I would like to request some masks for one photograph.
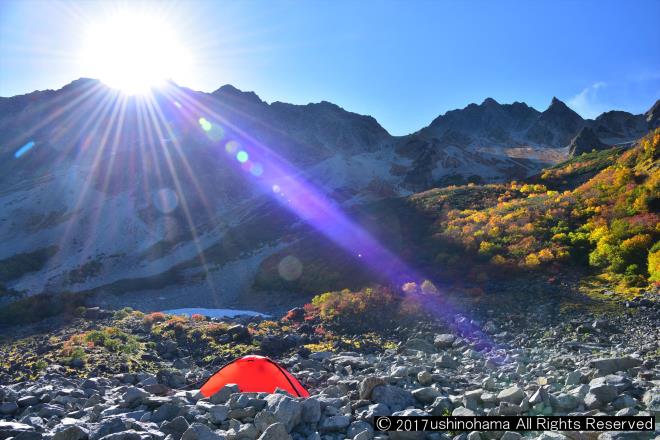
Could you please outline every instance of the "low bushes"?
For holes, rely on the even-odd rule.
[[[305,306],[306,320],[310,321],[317,320],[330,329],[339,330],[344,333],[358,333],[375,329],[387,330],[419,318],[424,314],[423,304],[425,299],[437,293],[437,289],[431,286],[430,282],[424,282],[424,290],[407,284],[407,291],[399,292],[389,288],[380,286],[367,288],[357,291],[346,290],[325,293],[315,296],[310,303]]]

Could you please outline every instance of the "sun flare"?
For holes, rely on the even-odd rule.
[[[186,76],[191,64],[191,58],[172,25],[155,14],[128,12],[121,12],[110,16],[106,20],[89,25],[82,55],[82,61],[90,76],[97,78],[107,85],[128,94],[140,94],[148,92],[152,88],[161,85],[168,79],[179,81]]]

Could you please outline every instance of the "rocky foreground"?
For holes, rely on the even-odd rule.
[[[124,325],[124,330],[134,328],[136,340],[145,343],[141,360],[154,361],[142,372],[129,367],[125,373],[111,374],[99,366],[85,369],[94,360],[71,357],[60,366],[48,355],[52,347],[44,345],[41,356],[50,363],[35,377],[17,382],[18,362],[4,362],[0,390],[0,440],[173,440],[280,439],[491,439],[514,440],[522,437],[537,439],[645,439],[658,437],[656,433],[500,432],[386,433],[374,432],[372,417],[380,415],[655,415],[660,414],[660,304],[655,296],[635,301],[610,314],[591,312],[587,309],[558,311],[540,304],[530,312],[485,310],[478,320],[455,314],[448,322],[425,322],[412,329],[397,328],[389,337],[397,343],[361,349],[358,343],[352,351],[318,351],[324,346],[317,330],[308,324],[280,326],[291,333],[283,337],[245,328],[273,328],[274,324],[249,327],[237,320],[228,322],[219,338],[229,345],[248,337],[253,352],[270,354],[297,377],[313,393],[309,399],[297,399],[283,393],[238,393],[236,386],[227,386],[208,400],[198,394],[199,381],[210,375],[217,365],[196,358],[194,346],[168,347],[161,333]],[[0,351],[5,357],[18,347],[32,347],[23,336],[18,346],[13,340]]]

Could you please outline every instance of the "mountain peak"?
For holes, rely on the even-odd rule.
[[[494,99],[490,97],[487,97],[482,103],[481,105],[484,106],[499,106],[499,103]]]
[[[234,86],[229,84],[225,84],[211,94],[217,97],[233,99],[238,99],[258,104],[264,103],[255,92],[251,91],[242,91]]]
[[[566,109],[570,110],[570,108],[562,101],[556,97],[553,97],[550,105],[548,108],[548,110],[555,108],[556,109]]]

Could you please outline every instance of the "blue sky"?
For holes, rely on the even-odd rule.
[[[196,60],[192,74],[176,81],[193,89],[211,91],[228,82],[241,89],[255,91],[263,100],[304,103],[328,100],[354,112],[372,115],[393,134],[407,134],[426,125],[440,113],[491,97],[501,102],[524,101],[542,111],[555,95],[587,118],[613,108],[639,113],[647,110],[660,95],[660,1],[611,1],[603,0],[563,1],[343,1],[240,1],[222,2],[183,0],[176,2],[143,3],[138,6],[159,11],[166,16]],[[0,0],[0,96],[10,96],[38,89],[57,88],[87,73],[78,59],[86,25],[102,19],[110,8],[135,8],[138,2],[113,3],[101,1],[65,2],[16,1]]]

